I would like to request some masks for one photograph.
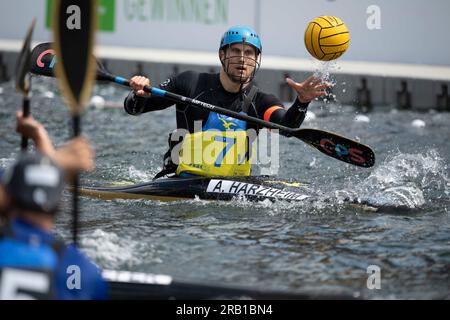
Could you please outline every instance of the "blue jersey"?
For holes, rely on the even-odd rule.
[[[13,219],[2,231],[0,238],[0,299],[13,299],[17,298],[34,299],[107,299],[107,286],[101,275],[101,271],[83,254],[73,245],[66,246],[51,233],[40,229],[20,219]]]

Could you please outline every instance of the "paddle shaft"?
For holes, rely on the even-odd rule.
[[[152,94],[178,103],[190,105],[194,107],[224,115],[266,128],[279,130],[279,133],[287,137],[294,137],[299,139],[326,155],[350,164],[362,167],[370,167],[374,165],[375,161],[375,154],[371,148],[358,142],[339,135],[334,133],[312,128],[290,128],[277,123],[270,122],[242,113],[236,112],[201,101],[180,95],[158,88],[147,86],[143,90]],[[36,74],[48,76],[53,76],[53,67],[55,60],[54,54],[45,55],[46,52],[51,53],[50,47],[51,43],[44,43],[37,46],[33,51],[33,59],[32,72]],[[113,75],[108,72],[97,61],[97,80],[104,81],[108,81],[128,87],[130,87],[130,81],[125,78]]]
[[[30,99],[28,91],[23,97],[22,106],[23,117],[25,118],[29,116],[30,114]],[[24,151],[27,149],[28,145],[28,138],[23,135],[22,134],[21,143],[21,150]]]
[[[16,89],[23,95],[22,104],[22,109],[23,117],[28,117],[30,114],[30,100],[31,82],[31,78],[29,73],[31,65],[31,52],[30,47],[32,36],[36,21],[36,18],[33,19],[25,37],[23,45],[17,60],[16,72]],[[21,150],[26,152],[28,145],[28,138],[22,135],[21,142]]]
[[[194,99],[183,96],[161,89],[149,86],[145,86],[143,90],[153,95],[166,98],[175,102],[189,104],[193,105],[200,108],[228,116],[251,123],[260,125],[267,128],[274,129],[279,129],[281,134],[286,135],[295,133],[297,137],[302,138],[300,133],[302,129],[295,129],[283,126],[279,124],[270,122],[257,118],[249,116],[243,113],[239,113],[207,103]],[[108,80],[131,88],[129,79],[121,77],[107,74],[102,74],[102,79]]]
[[[78,238],[79,216],[79,176],[77,173],[73,178],[73,183],[74,188],[73,195],[72,201],[73,200],[72,208],[73,212],[73,218],[72,229],[73,241],[74,245],[78,245]],[[78,137],[81,133],[81,121],[80,116],[77,114],[72,116],[73,128],[73,136]]]
[[[243,113],[239,113],[204,102],[166,91],[162,89],[149,86],[145,86],[143,90],[154,95],[168,99],[178,103],[190,104],[196,107],[228,116],[271,129],[278,129],[282,135],[289,137],[293,136],[301,140],[326,155],[353,165],[364,167],[372,167],[375,161],[375,156],[373,152],[369,147],[344,137],[332,133],[314,129],[310,129],[290,128],[276,123],[265,121],[261,119],[249,116]],[[122,77],[112,75],[102,70],[97,70],[97,78],[100,80],[107,80],[125,86],[130,87],[130,81]]]

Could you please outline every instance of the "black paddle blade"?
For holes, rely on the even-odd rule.
[[[372,167],[375,163],[375,155],[371,148],[356,141],[354,141],[336,134],[325,131],[314,129],[299,129],[292,132],[292,135],[302,140],[314,148],[327,155],[334,158],[350,164],[362,167]]]
[[[82,110],[90,95],[95,76],[96,63],[93,54],[95,33],[97,26],[97,0],[55,0],[54,23],[54,44],[55,54],[59,62],[55,64],[55,70],[62,93],[66,99],[71,109],[73,118],[73,128],[75,136],[79,135],[81,124],[80,115]],[[73,236],[74,244],[77,245],[78,233],[78,218],[79,214],[78,205],[78,187],[79,183],[78,176],[74,176],[74,182],[75,190],[73,200]]]
[[[39,75],[51,77],[55,77],[54,71],[54,67],[57,61],[54,48],[53,50],[53,43],[49,42],[45,42],[47,43],[42,43],[33,48],[31,55],[31,65],[30,72],[34,74]],[[105,81],[112,81],[111,78],[113,78],[100,61],[96,60],[96,80]],[[92,58],[95,59],[95,57]]]
[[[30,88],[30,83],[28,73],[30,70],[30,62],[31,50],[30,48],[32,36],[36,20],[34,17],[33,20],[28,30],[20,53],[18,57],[15,75],[16,73],[16,90],[20,91],[23,95],[27,95]]]
[[[55,66],[55,70],[59,80],[60,87],[68,102],[73,114],[79,114],[89,98],[95,76],[96,63],[93,54],[94,41],[95,31],[97,27],[96,21],[97,1],[91,0],[60,0],[55,2],[54,47],[58,61]]]

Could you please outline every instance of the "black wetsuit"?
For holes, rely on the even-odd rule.
[[[237,93],[231,93],[225,90],[220,81],[219,74],[199,73],[191,71],[187,71],[169,79],[163,83],[159,85],[160,88],[170,92],[196,99],[201,101],[237,112],[241,112],[246,98],[252,90],[252,83],[241,92]],[[287,111],[280,100],[273,95],[254,90],[255,94],[247,111],[248,115],[290,127],[295,128],[299,127],[303,121],[305,117],[308,104],[301,104],[296,98],[294,103]],[[125,100],[124,104],[126,112],[132,115],[137,115],[148,112],[165,109],[175,103],[167,99],[155,96],[148,97],[140,97],[135,95],[133,90]],[[207,120],[210,112],[191,105],[176,103],[176,120],[178,129],[185,129],[192,133],[194,132],[194,122],[199,120],[203,122]],[[259,129],[256,125],[248,124],[248,128]],[[281,108],[272,108],[277,106]]]

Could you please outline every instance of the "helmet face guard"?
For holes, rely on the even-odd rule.
[[[224,70],[231,80],[234,82],[242,84],[246,84],[252,81],[260,67],[261,61],[262,46],[258,35],[251,27],[236,26],[231,28],[225,32],[221,40],[219,52],[222,51],[224,54],[224,58],[221,58],[221,63]],[[241,54],[237,55],[231,52],[230,47],[235,44],[242,44],[241,51],[240,49]],[[246,53],[246,45],[250,45],[254,48],[256,53],[254,57],[249,57]],[[241,75],[236,75],[231,72],[232,68],[242,68],[240,74]],[[244,72],[247,68],[253,68],[253,69],[250,75],[245,75]]]
[[[254,78],[256,74],[260,67],[261,61],[261,55],[257,53],[255,57],[249,57],[244,55],[245,48],[245,44],[243,42],[242,46],[241,55],[235,55],[229,50],[229,46],[221,49],[225,55],[223,59],[221,59],[221,63],[225,72],[232,81],[237,83],[244,84],[250,83]],[[241,67],[243,71],[241,72],[237,75],[233,73],[233,69]],[[253,69],[250,75],[245,75],[244,71],[249,68],[253,68]]]

